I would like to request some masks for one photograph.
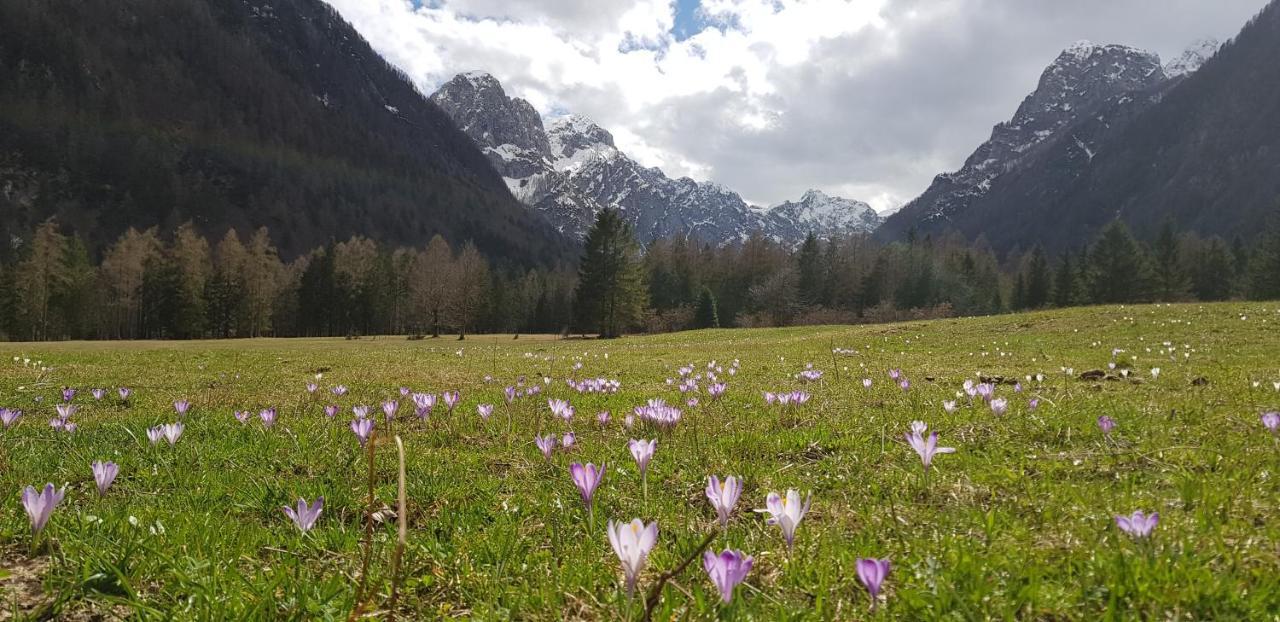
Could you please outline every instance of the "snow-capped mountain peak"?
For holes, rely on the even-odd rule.
[[[1187,75],[1196,71],[1210,58],[1216,54],[1221,44],[1216,38],[1203,38],[1195,41],[1177,58],[1164,65],[1165,74],[1171,78]]]
[[[797,244],[811,232],[823,238],[872,230],[881,221],[866,204],[811,191],[798,203],[786,203],[779,209],[762,210],[751,207],[735,192],[715,182],[668,178],[660,169],[643,166],[618,149],[610,132],[585,116],[572,114],[553,119],[545,128],[542,119],[526,101],[508,96],[495,78],[483,72],[470,72],[454,77],[430,97],[483,149],[516,198],[543,215],[565,234],[583,237],[601,208],[611,207],[619,209],[643,242],[680,235],[715,244],[739,242],[756,232],[786,244]]]
[[[830,196],[820,190],[809,189],[798,202],[787,201],[771,207],[768,211],[770,217],[797,225],[797,234],[807,235],[811,231],[820,236],[830,235],[830,232],[842,230],[871,231],[880,224],[881,218],[868,204],[860,201]]]

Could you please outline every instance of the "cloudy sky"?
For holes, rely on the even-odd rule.
[[[495,75],[512,95],[526,98],[548,118],[572,111],[592,118],[615,135],[619,148],[646,165],[661,167],[668,175],[716,181],[738,191],[750,202],[767,206],[797,196],[810,187],[868,202],[879,210],[895,206],[919,194],[937,173],[956,169],[996,123],[1009,117],[1059,51],[1077,40],[1127,44],[1157,52],[1166,62],[1202,36],[1228,40],[1266,0],[729,0],[329,0],[386,58],[406,71],[426,94],[460,71],[483,70]]]

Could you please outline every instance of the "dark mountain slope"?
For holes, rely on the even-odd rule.
[[[237,0],[0,0],[0,234],[21,237],[36,223],[54,214],[98,249],[129,226],[170,228],[190,218],[210,236],[267,225],[285,256],[358,232],[388,243],[422,245],[436,232],[456,242],[472,239],[488,254],[524,262],[566,257],[567,243],[539,218],[519,205],[470,139],[371,48],[336,12],[318,0],[241,1]]]
[[[1196,72],[1112,96],[1021,157],[1017,164],[992,177],[985,189],[940,219],[924,206],[927,193],[889,220],[879,233],[886,238],[901,237],[913,229],[918,234],[955,230],[973,238],[982,233],[999,252],[1040,244],[1055,252],[1087,243],[1102,226],[1119,216],[1141,236],[1150,237],[1167,217],[1178,226],[1208,234],[1253,236],[1280,200],[1280,62],[1280,3],[1273,2]]]

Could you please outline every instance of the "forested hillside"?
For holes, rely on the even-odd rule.
[[[94,257],[130,227],[170,230],[189,220],[203,236],[218,240],[232,227],[245,234],[265,225],[285,259],[358,233],[389,244],[423,246],[436,233],[459,245],[471,239],[484,254],[530,265],[572,256],[560,236],[517,202],[470,140],[364,41],[355,30],[320,0],[92,0],[0,0],[0,231],[5,259],[18,259],[38,225],[53,215],[64,232],[81,236]]]

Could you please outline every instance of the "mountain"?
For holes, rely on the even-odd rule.
[[[1079,121],[1119,107],[1138,107],[1146,105],[1146,98],[1138,94],[1150,91],[1167,81],[1160,59],[1152,53],[1121,45],[1099,45],[1081,40],[1064,51],[1042,72],[1037,88],[1023,100],[1010,121],[997,124],[988,140],[978,147],[957,172],[938,175],[924,193],[887,219],[877,235],[885,239],[901,237],[910,229],[923,233],[954,229],[966,232],[985,229],[992,223],[973,221],[969,215],[970,208],[985,197],[1002,176],[1030,167],[1044,147],[1070,137]]]
[[[38,223],[52,216],[87,239],[93,251],[112,241],[128,226],[172,228],[190,219],[208,236],[219,237],[231,226],[244,233],[267,225],[283,256],[293,256],[333,240],[359,233],[387,243],[422,246],[437,232],[456,243],[471,239],[488,255],[523,262],[544,262],[571,257],[571,246],[547,224],[515,201],[486,159],[444,113],[374,51],[334,10],[319,0],[123,0],[108,2],[0,0],[0,234],[17,243]]]
[[[1222,45],[1217,39],[1211,38],[1197,40],[1190,46],[1177,58],[1167,63],[1163,68],[1166,75],[1171,78],[1180,77],[1195,72],[1210,58],[1214,56]]]
[[[886,222],[877,235],[889,238],[954,230],[971,237],[984,236],[998,252],[1042,244],[1052,252],[1081,246],[1093,238],[1101,227],[1119,217],[1140,236],[1152,238],[1163,221],[1208,235],[1252,237],[1276,208],[1280,192],[1280,66],[1280,2],[1272,1],[1233,39],[1213,52],[1213,42],[1199,42],[1173,62],[1161,68],[1155,56],[1118,50],[1116,46],[1075,47],[1077,53],[1090,49],[1088,64],[1077,64],[1068,50],[1046,71],[1039,89],[1023,104],[1045,97],[1046,78],[1056,71],[1066,79],[1051,89],[1074,88],[1068,102],[1076,112],[1014,158],[998,159],[987,166],[988,175],[976,175],[985,144],[957,173],[939,176],[926,192]],[[1085,91],[1093,93],[1085,103],[1076,99]],[[993,133],[993,140],[1004,130],[1001,125]]]
[[[833,232],[848,231],[871,232],[882,223],[882,217],[865,202],[829,196],[819,190],[809,190],[797,202],[787,201],[770,208],[765,217],[770,224],[768,228],[778,237],[791,240],[802,239],[811,231],[818,235]]]
[[[645,167],[618,149],[611,134],[588,118],[569,114],[547,125],[525,100],[508,96],[498,80],[480,71],[458,74],[430,96],[482,149],[518,200],[545,216],[562,232],[577,239],[585,235],[599,210],[609,206],[619,209],[642,241],[684,235],[707,243],[724,244],[742,241],[757,232],[785,243],[796,244],[811,232],[822,237],[873,230],[881,220],[865,203],[810,193],[798,203],[789,202],[769,209],[754,208],[733,191],[715,183],[668,177],[659,168]]]

